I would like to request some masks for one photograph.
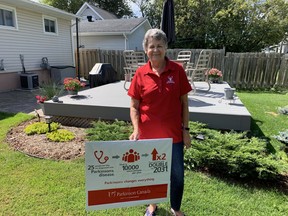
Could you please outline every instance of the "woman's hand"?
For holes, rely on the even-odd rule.
[[[130,135],[129,140],[138,140],[139,138],[139,132],[137,131],[132,131],[134,132]]]
[[[130,135],[129,140],[138,140],[139,138],[138,124],[139,122],[139,100],[137,100],[133,98],[131,98],[130,111],[130,115],[132,123],[134,129],[132,134]]]
[[[191,138],[190,134],[188,130],[183,130],[183,139],[184,145],[186,148],[190,148],[191,146]]]

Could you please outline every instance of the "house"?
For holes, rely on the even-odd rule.
[[[98,5],[92,5],[85,2],[75,15],[82,17],[78,27],[79,37],[79,46],[89,49],[119,50],[143,50],[142,46],[142,42],[145,34],[147,30],[151,29],[151,25],[146,18],[135,18],[119,19],[114,15],[98,7]],[[76,41],[76,30],[74,27],[74,37],[74,41]]]
[[[96,3],[93,5],[86,2],[81,6],[81,7],[76,14],[77,16],[81,15],[82,19],[102,20],[111,19],[117,19],[116,15],[113,14],[107,11],[100,8],[99,6],[100,5]]]
[[[0,91],[6,91],[21,88],[21,84],[20,80],[23,76],[23,72],[32,72],[38,75],[33,77],[33,83],[35,77],[38,78],[38,83],[42,83],[50,79],[50,70],[47,70],[47,60],[50,65],[64,65],[75,66],[75,62],[73,49],[72,20],[75,20],[77,16],[47,5],[42,4],[29,0],[0,0],[0,87]]]
[[[282,54],[287,54],[288,52],[288,44],[287,40],[284,40],[279,43],[280,44],[270,46],[263,49],[264,52],[267,53],[274,52]]]

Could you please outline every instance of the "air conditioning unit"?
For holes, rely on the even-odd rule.
[[[57,84],[63,84],[65,78],[70,77],[74,78],[76,77],[76,73],[75,68],[74,66],[51,66],[51,77],[52,81],[56,83]]]
[[[31,73],[27,73],[23,74],[20,74],[20,76],[21,88],[28,89],[33,89],[39,87],[39,78],[37,74]]]

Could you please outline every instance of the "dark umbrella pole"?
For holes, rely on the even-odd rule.
[[[161,23],[161,30],[163,30],[167,36],[168,44],[174,43],[176,38],[175,35],[175,29],[174,10],[174,4],[173,0],[165,0],[163,7]]]

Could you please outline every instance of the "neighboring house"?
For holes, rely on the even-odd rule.
[[[0,0],[0,91],[6,91],[16,89],[21,87],[20,80],[20,74],[24,70],[38,74],[39,84],[50,79],[49,71],[40,67],[43,57],[48,57],[48,63],[52,66],[66,65],[75,66],[72,30],[72,20],[75,20],[77,16],[44,4],[37,3],[29,0]],[[24,58],[24,69],[20,59],[20,53]]]
[[[80,15],[82,18],[83,19],[87,19],[87,16],[91,16],[91,19],[96,20],[117,19],[117,16],[111,13],[100,8],[99,7],[99,6],[96,2],[95,5],[90,4],[86,2],[81,6],[81,7],[76,14],[76,15]]]
[[[81,21],[78,28],[79,36],[79,46],[89,49],[119,50],[143,50],[142,45],[143,39],[145,34],[147,30],[151,29],[151,26],[147,19],[143,18],[117,19],[116,16],[100,8],[96,4],[95,6],[85,3],[83,5],[76,14],[77,16],[82,17]],[[74,27],[74,37],[75,35],[74,41],[76,41],[76,30]]]
[[[263,49],[263,51],[267,53],[274,52],[282,54],[287,54],[288,52],[288,44],[286,39],[285,41],[281,41],[279,44],[272,46],[266,47],[268,48]]]

